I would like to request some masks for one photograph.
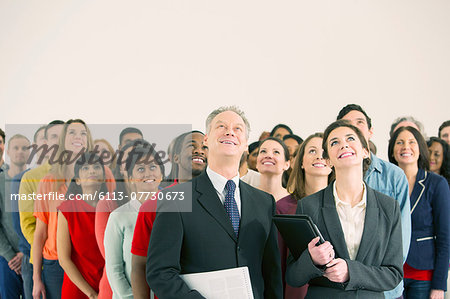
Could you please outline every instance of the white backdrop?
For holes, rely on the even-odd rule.
[[[389,125],[398,116],[413,115],[424,123],[428,136],[436,135],[438,126],[450,117],[450,1],[388,0],[359,1],[355,0],[327,1],[208,1],[204,0],[126,1],[14,1],[0,0],[0,71],[1,127],[13,123],[45,123],[55,119],[83,118],[88,124],[115,123],[191,123],[195,129],[204,130],[204,121],[208,113],[217,106],[237,104],[246,112],[253,128],[250,141],[254,141],[263,130],[269,130],[277,123],[287,123],[303,138],[316,131],[323,130],[336,116],[341,107],[352,102],[361,104],[372,118],[375,131],[374,139],[381,157],[386,158]]]

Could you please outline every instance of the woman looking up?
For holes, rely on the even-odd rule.
[[[131,151],[126,162],[128,173],[128,181],[130,186],[131,196],[136,200],[131,200],[126,204],[118,208],[110,215],[106,229],[104,242],[105,246],[105,264],[107,276],[111,287],[113,291],[113,298],[133,298],[131,282],[131,273],[132,261],[131,248],[134,230],[139,210],[142,204],[149,199],[155,200],[164,172],[164,166],[162,160],[156,153],[153,147],[146,147],[138,146]],[[138,161],[140,156],[144,161],[149,154],[152,157],[145,162]]]
[[[429,151],[430,157],[430,171],[442,176],[446,179],[450,187],[450,156],[449,145],[442,139],[435,137],[431,137],[427,143]]]
[[[99,284],[103,273],[104,261],[97,244],[95,233],[95,213],[98,200],[107,196],[107,190],[105,182],[105,168],[102,163],[99,156],[88,154],[84,154],[76,163],[74,169],[74,175],[66,194],[66,200],[58,207],[57,242],[58,256],[61,266],[65,273],[61,294],[61,298],[97,298],[99,290]]]
[[[297,151],[297,157],[294,162],[293,169],[288,184],[287,192],[292,193],[276,202],[277,214],[295,214],[298,201],[307,196],[317,192],[325,188],[329,183],[331,176],[331,169],[323,157],[323,151],[322,147],[323,137],[323,133],[316,133],[311,135],[302,143]],[[305,297],[307,289],[306,285],[299,288],[293,288],[285,283],[286,261],[288,253],[288,249],[280,234],[278,240],[280,252],[284,291],[284,298],[287,299],[293,298],[300,299]]]
[[[313,238],[297,261],[289,254],[286,276],[287,283],[297,288],[309,282],[307,298],[384,298],[383,292],[394,288],[402,280],[402,252],[400,210],[395,200],[366,186],[363,180],[363,171],[369,162],[369,148],[366,140],[359,129],[344,120],[339,120],[326,127],[322,145],[325,157],[334,170],[336,179],[327,188],[304,198],[298,202],[297,213],[309,215],[322,234],[326,242],[317,246],[320,237]]]
[[[259,153],[257,159],[257,168],[261,175],[260,178],[260,184],[259,189],[273,195],[276,201],[288,195],[289,194],[282,185],[282,178],[283,172],[287,170],[290,166],[288,149],[284,143],[279,138],[269,137],[262,141],[259,148]]]

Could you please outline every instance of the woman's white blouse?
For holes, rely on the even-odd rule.
[[[133,298],[131,283],[131,248],[135,225],[141,203],[137,200],[131,200],[131,201],[113,211],[110,215],[106,228],[104,240],[105,252],[105,264],[107,277],[113,293],[113,298]]]
[[[338,196],[335,183],[333,185],[333,193],[336,205],[337,214],[338,214],[345,239],[350,259],[355,260],[358,252],[361,241],[364,228],[366,209],[367,198],[366,187],[364,183],[363,195],[362,200],[352,208],[351,205],[352,204],[341,201]]]

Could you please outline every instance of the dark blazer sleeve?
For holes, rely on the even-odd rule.
[[[398,254],[402,252],[402,237],[400,211],[398,203],[392,200],[390,203],[393,212],[386,215],[387,217],[385,225],[391,223],[391,232],[381,264],[378,266],[371,266],[355,260],[346,259],[349,273],[349,280],[345,289],[348,290],[352,290],[365,289],[375,291],[384,291],[393,289],[401,282],[403,275],[403,269],[402,254]],[[383,210],[387,213],[389,210],[389,206]]]
[[[371,241],[367,240],[365,246],[373,245],[365,256],[360,261],[358,255],[356,260],[350,260],[348,256],[343,258],[346,262],[348,266],[349,279],[345,284],[341,285],[347,291],[365,290],[379,292],[394,289],[402,279],[403,273],[402,250],[402,236],[400,214],[398,203],[394,200],[380,193],[376,193],[372,190],[370,190],[371,215],[376,216],[378,231],[375,238]],[[295,287],[300,286],[312,281],[314,285],[320,281],[314,279],[323,276],[324,272],[319,268],[315,266],[308,251],[306,249],[300,256],[296,262],[291,255],[288,258],[286,278],[287,283]],[[319,224],[319,229],[326,235],[330,228],[325,226],[320,227],[322,213],[320,206],[323,200],[330,201],[326,194],[331,197],[332,191],[332,187],[329,186],[325,191],[321,191],[308,197],[299,202],[297,210],[297,214],[308,214],[313,220]],[[337,247],[340,244],[334,244],[329,235],[324,237],[331,242],[337,251],[342,253],[347,250],[341,246]],[[367,218],[364,231],[369,230]]]
[[[296,261],[290,253],[289,253],[287,261],[286,282],[291,286],[296,287],[300,287],[306,284],[313,279],[324,275],[324,271],[315,266],[310,255],[308,250],[306,248]]]
[[[155,293],[157,297],[166,299],[193,298],[203,298],[199,292],[190,289],[183,280],[179,276],[181,270],[180,261],[180,257],[182,248],[183,232],[182,218],[180,212],[159,212],[156,216],[149,245],[146,269],[146,279],[150,287]]]
[[[431,286],[432,289],[447,290],[447,282],[449,258],[449,252],[450,234],[449,230],[450,222],[450,192],[449,187],[446,181],[443,177],[436,177],[436,184],[434,190],[433,197],[431,201],[432,207],[434,231],[436,236],[435,243],[435,260],[433,276]]]
[[[270,232],[265,245],[263,256],[263,260],[262,271],[264,279],[264,298],[282,298],[283,291],[281,273],[280,260],[280,256],[279,252],[277,235],[278,233],[274,223],[272,221],[272,216],[275,215],[276,209],[275,200],[271,195],[272,207],[272,212],[269,218],[269,221],[272,222],[270,227]]]
[[[290,253],[289,254],[287,259],[286,280],[287,284],[294,287],[300,287],[308,283],[311,279],[323,276],[324,272],[323,270],[315,266],[309,253],[308,249],[304,251],[296,261]],[[304,214],[303,205],[303,200],[300,200],[297,207],[296,214]],[[320,192],[311,196],[315,201],[319,202],[322,192]],[[317,205],[317,210],[319,207]]]

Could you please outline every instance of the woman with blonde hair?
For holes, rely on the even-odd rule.
[[[323,133],[315,133],[306,138],[297,150],[297,154],[288,183],[287,191],[291,194],[279,200],[276,204],[277,214],[295,214],[298,201],[307,196],[317,192],[327,186],[331,179],[331,169],[323,157],[323,151],[322,147]],[[288,249],[280,234],[278,240],[279,245],[281,260],[284,295],[284,299],[293,298],[304,298],[307,290],[307,285],[297,288],[291,287],[285,283],[286,260],[288,253]]]
[[[61,298],[61,291],[64,273],[58,261],[57,247],[56,243],[57,219],[57,207],[63,202],[70,183],[74,175],[74,171],[75,161],[87,151],[91,151],[93,143],[89,129],[83,120],[79,119],[71,119],[65,123],[60,136],[59,143],[56,154],[54,158],[50,158],[53,162],[50,172],[41,180],[38,189],[38,195],[42,200],[35,200],[34,216],[36,217],[36,229],[34,234],[33,253],[33,298],[38,299],[43,296],[48,299]],[[105,174],[108,180],[107,186],[110,191],[114,190],[115,186],[111,171],[108,168]]]
[[[103,159],[104,166],[108,166],[111,170],[115,169],[116,165],[115,152],[113,148],[109,142],[105,139],[97,139],[95,140],[94,141],[94,150],[96,150],[100,153],[97,154]]]

